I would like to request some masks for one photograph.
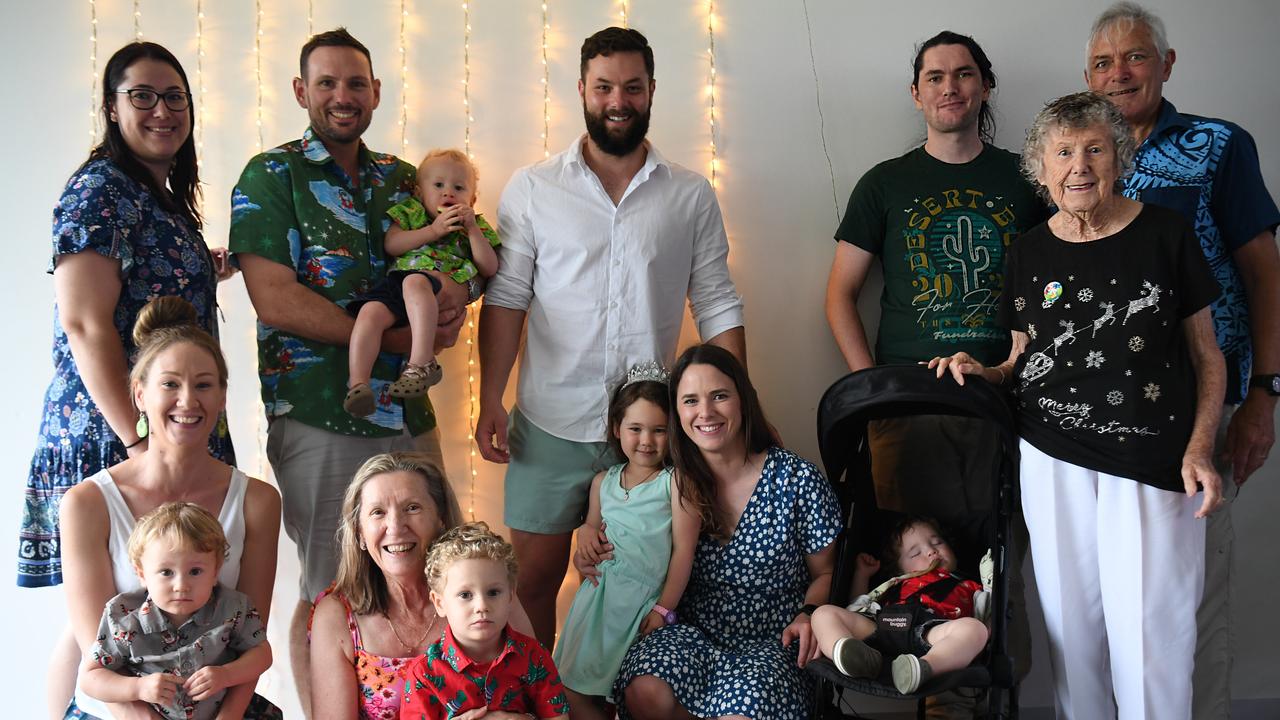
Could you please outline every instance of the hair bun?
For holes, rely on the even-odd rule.
[[[192,304],[183,298],[172,296],[162,296],[147,303],[139,313],[135,322],[132,335],[135,345],[142,347],[154,333],[165,329],[186,326],[200,327],[197,312]]]

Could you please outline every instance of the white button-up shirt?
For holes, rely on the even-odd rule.
[[[497,210],[502,241],[499,272],[489,281],[485,303],[528,312],[527,336],[520,367],[516,404],[528,420],[554,436],[578,442],[602,441],[606,436],[606,413],[610,393],[634,363],[658,360],[669,366],[674,360],[687,296],[700,336],[704,341],[743,324],[743,307],[727,269],[728,244],[717,199],[706,178],[666,160],[647,142],[647,158],[616,206],[582,156],[583,135],[567,150],[515,173],[504,190]]]

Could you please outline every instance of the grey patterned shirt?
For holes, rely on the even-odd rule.
[[[92,649],[92,657],[101,666],[119,673],[139,677],[161,672],[171,673],[187,678],[202,667],[229,663],[265,640],[265,630],[260,616],[247,595],[220,585],[215,586],[208,602],[180,627],[175,628],[168,617],[151,601],[145,588],[119,594],[106,604],[100,624],[97,640]],[[215,718],[225,693],[225,689],[202,701],[196,702],[180,687],[173,702],[169,706],[151,705],[163,717],[175,720],[202,720]]]

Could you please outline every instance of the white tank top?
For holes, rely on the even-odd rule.
[[[142,588],[141,582],[135,572],[127,550],[128,539],[135,525],[135,520],[118,488],[106,468],[86,479],[97,485],[105,501],[110,521],[109,550],[112,562],[112,571],[117,594]],[[218,519],[223,528],[229,547],[228,554],[218,575],[219,582],[229,588],[237,588],[245,535],[244,504],[249,479],[239,470],[234,468]],[[101,718],[111,717],[104,703],[88,696],[77,686],[76,703],[81,710]]]
[[[141,588],[141,583],[135,572],[127,550],[128,538],[135,526],[136,521],[108,470],[104,469],[87,479],[98,486],[106,504],[110,521],[109,549],[116,593],[123,593]],[[228,554],[217,577],[224,586],[233,589],[237,586],[245,538],[244,501],[249,479],[240,471],[233,468],[227,492],[218,519],[223,528],[229,547]]]

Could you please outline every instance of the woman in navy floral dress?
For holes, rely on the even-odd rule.
[[[827,600],[840,517],[835,497],[825,478],[810,462],[774,445],[767,422],[744,369],[730,353],[711,344],[690,348],[677,361],[670,380],[681,431],[672,433],[674,463],[682,478],[682,499],[698,510],[703,523],[689,586],[672,622],[638,641],[627,654],[616,683],[614,696],[624,698],[621,715],[639,720],[736,716],[764,720],[806,719],[812,694],[801,668],[817,654],[807,612]]]
[[[165,295],[181,296],[195,307],[203,327],[216,337],[215,300],[218,266],[202,238],[196,199],[198,178],[192,129],[194,113],[185,74],[172,54],[155,43],[132,43],[113,55],[104,73],[103,118],[106,136],[69,180],[53,213],[52,259],[49,268],[55,283],[53,362],[56,373],[45,395],[43,419],[27,485],[19,548],[18,585],[32,588],[62,583],[57,507],[65,491],[91,475],[147,448],[134,429],[138,418],[125,381],[134,347],[130,336],[137,313],[150,299]],[[142,67],[168,67],[175,71],[182,84],[157,88],[134,77]],[[210,442],[211,453],[234,465],[229,433],[222,422]]]
[[[201,324],[216,337],[215,288],[226,255],[213,256],[203,241],[197,203],[198,174],[192,133],[194,112],[186,76],[173,54],[155,43],[131,43],[112,56],[104,71],[102,110],[104,139],[69,180],[54,211],[51,264],[57,301],[54,308],[53,377],[44,399],[43,418],[27,484],[19,546],[18,585],[32,588],[62,583],[59,504],[65,492],[89,476],[147,449],[134,428],[138,418],[127,384],[135,316],[148,300],[165,295],[181,296],[195,306]],[[48,697],[59,712],[70,697],[79,652],[67,631],[56,648],[49,668]],[[235,463],[225,421],[210,438],[210,453],[228,463]]]

